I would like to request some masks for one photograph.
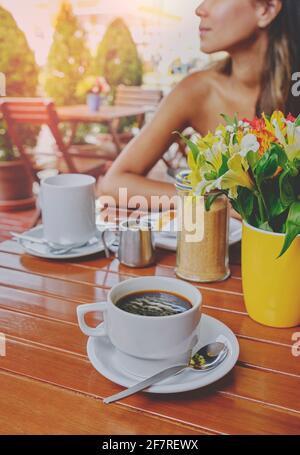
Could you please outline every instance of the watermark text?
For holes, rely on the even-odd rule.
[[[186,243],[202,242],[205,231],[205,208],[204,197],[200,196],[193,196],[189,195],[182,197],[175,195],[172,198],[166,195],[162,196],[151,196],[149,201],[146,197],[140,195],[136,195],[132,197],[128,198],[128,192],[127,188],[119,188],[117,201],[113,196],[100,196],[99,202],[104,211],[102,212],[107,222],[114,223],[118,216],[118,207],[127,207],[134,210],[128,218],[128,221],[136,221],[141,218],[141,214],[149,213],[150,218],[154,214],[161,210],[166,213],[161,218],[161,222],[158,222],[152,229],[155,231],[167,231],[169,227],[172,230],[172,213],[171,208],[176,209],[178,215],[176,221],[176,227],[173,222],[173,229],[177,232],[184,232]]]
[[[6,355],[6,338],[5,334],[1,333],[0,334],[0,357],[5,357]]]
[[[300,95],[300,72],[295,72],[292,76],[292,81],[296,82],[292,85],[292,95],[295,97],[299,97]]]
[[[2,97],[6,96],[6,79],[5,74],[4,74],[0,72],[0,97]]]
[[[295,342],[292,347],[292,355],[295,357],[300,357],[300,332],[295,332],[292,336],[292,341]]]

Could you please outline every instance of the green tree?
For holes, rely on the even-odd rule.
[[[141,85],[143,77],[143,66],[136,46],[131,35],[130,31],[125,23],[122,19],[118,18],[110,24],[101,42],[98,47],[95,65],[96,73],[104,76],[113,90],[119,85],[122,84],[130,86],[135,85]]]
[[[34,55],[28,44],[24,33],[18,26],[10,12],[0,6],[0,71],[6,76],[6,90],[8,96],[35,96],[38,82],[38,68],[36,64]]]
[[[6,90],[7,96],[14,97],[22,97],[35,96],[37,90],[39,70],[35,60],[34,54],[30,48],[24,33],[18,26],[10,12],[0,6],[0,72],[4,74],[6,79]],[[23,126],[19,129],[25,144],[30,145],[34,145],[38,128],[30,126]],[[3,134],[0,134],[0,145],[3,149],[3,142],[5,127],[2,121],[0,125],[0,129]],[[6,139],[6,150],[11,149],[11,143],[7,144],[8,139]]]
[[[60,10],[57,17],[53,41],[49,54],[44,76],[44,84],[47,95],[54,99],[57,105],[74,104],[83,101],[76,96],[76,88],[79,81],[90,73],[92,60],[90,52],[86,44],[86,34],[73,12],[72,7],[68,1],[62,3]]]

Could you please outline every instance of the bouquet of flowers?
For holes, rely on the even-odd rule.
[[[285,241],[279,257],[285,253],[300,232],[300,114],[297,119],[290,115],[286,118],[281,111],[275,111],[271,117],[264,115],[251,121],[246,119],[239,121],[236,115],[234,120],[223,115],[227,125],[220,124],[214,133],[210,133],[193,141],[181,136],[189,148],[188,157],[188,165],[191,171],[191,181],[194,195],[203,195],[208,194],[206,206],[207,211],[215,199],[221,194],[226,194],[234,208],[248,224],[263,230],[279,233],[286,233]]]
[[[76,90],[76,94],[79,98],[80,97],[84,96],[90,93],[97,94],[108,94],[110,91],[110,87],[106,81],[105,78],[101,77],[91,76],[86,77],[86,78],[79,82]]]

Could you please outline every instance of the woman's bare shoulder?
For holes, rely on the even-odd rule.
[[[223,82],[224,77],[217,69],[213,68],[209,68],[201,71],[197,71],[187,76],[177,85],[176,90],[177,90],[186,96],[194,99],[200,97],[203,101],[203,97],[208,98],[213,91]]]

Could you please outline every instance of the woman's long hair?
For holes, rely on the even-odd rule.
[[[290,113],[297,117],[300,113],[300,94],[296,97],[292,92],[292,88],[296,81],[292,79],[293,74],[300,73],[300,0],[282,0],[282,10],[269,27],[269,44],[266,59],[265,69],[262,76],[261,87],[261,92],[256,107],[256,112],[258,116],[263,112],[270,115],[274,110],[281,110],[286,114]],[[225,73],[231,73],[231,61],[229,57],[222,68]]]

